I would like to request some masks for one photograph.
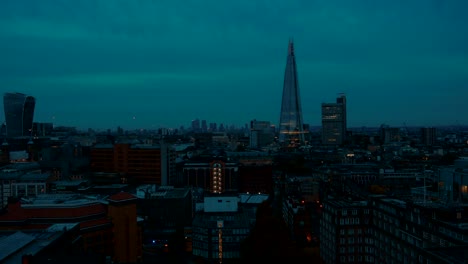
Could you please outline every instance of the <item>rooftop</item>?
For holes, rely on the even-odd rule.
[[[21,263],[22,256],[28,254],[35,255],[51,244],[63,234],[63,232],[74,228],[79,225],[75,223],[71,223],[67,224],[54,224],[45,230],[39,231],[24,231],[26,232],[19,231],[12,233],[10,231],[0,232],[0,263]]]
[[[147,194],[148,195],[152,198],[169,199],[177,199],[187,197],[190,191],[190,188],[186,187],[182,188],[175,188],[172,186],[168,186],[146,185],[142,185],[138,187],[137,186],[137,191],[136,196],[141,199],[145,199]]]
[[[114,202],[120,202],[133,200],[137,199],[137,197],[127,192],[125,192],[121,191],[121,192],[115,194],[109,197],[108,200]]]
[[[241,193],[243,194],[239,194],[240,202],[240,203],[253,204],[259,204],[268,199],[270,195],[266,194],[255,194]]]

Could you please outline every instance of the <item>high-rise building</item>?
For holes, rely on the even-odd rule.
[[[253,148],[257,148],[265,146],[272,143],[274,140],[274,129],[273,131],[269,121],[258,121],[254,119],[254,120],[251,121],[250,130],[250,147]]]
[[[435,144],[436,140],[436,128],[434,127],[425,127],[421,128],[421,138],[422,143],[427,146],[431,146]]]
[[[35,98],[21,93],[4,93],[4,109],[6,124],[6,131],[7,137],[13,137],[30,136],[32,131],[33,123],[33,119],[35,104]]]
[[[322,103],[322,143],[325,144],[338,145],[343,144],[346,138],[347,128],[346,105],[346,98],[344,94],[340,94],[340,96],[336,99],[336,103]]]
[[[200,130],[200,121],[197,117],[197,119],[192,120],[191,125],[192,130],[195,132],[199,132]]]
[[[295,54],[294,53],[294,46],[292,41],[290,41],[288,49],[287,62],[285,71],[281,110],[279,130],[279,142],[282,143],[289,144],[292,142],[301,144],[305,142],[304,136],[302,112],[300,98],[297,74]]]
[[[202,120],[201,127],[202,132],[207,132],[208,130],[207,122],[206,120]]]

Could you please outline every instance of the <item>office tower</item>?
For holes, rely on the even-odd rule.
[[[273,143],[274,139],[274,131],[272,131],[270,122],[268,121],[263,121],[253,120],[251,121],[250,130],[250,140],[249,138],[251,148],[256,148],[266,146],[269,144]]]
[[[197,132],[201,131],[200,130],[200,121],[197,117],[197,119],[192,120],[191,125],[192,131]]]
[[[380,130],[381,143],[386,144],[397,142],[400,142],[402,138],[401,131],[401,129],[396,127],[391,127],[387,125],[381,125]]]
[[[206,120],[202,120],[202,122],[201,126],[202,132],[207,132],[208,130],[207,122]]]
[[[340,94],[335,103],[322,103],[322,143],[325,144],[338,145],[343,144],[346,138],[347,127],[346,108],[346,98],[344,94]]]
[[[285,71],[281,110],[279,130],[279,142],[282,143],[288,144],[292,142],[301,144],[304,143],[304,135],[302,114],[299,90],[296,65],[293,42],[290,40],[288,49],[287,62]]]
[[[436,128],[432,127],[423,127],[425,128],[421,128],[421,131],[422,143],[427,146],[431,146],[435,144],[436,140]]]
[[[214,132],[217,131],[217,124],[215,123],[210,123],[209,126],[209,130],[210,132]]]
[[[35,104],[35,98],[21,93],[4,93],[4,109],[6,124],[6,131],[7,137],[11,137],[30,136],[32,131],[33,123],[33,119]]]

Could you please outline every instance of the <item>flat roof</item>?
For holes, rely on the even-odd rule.
[[[35,238],[20,231],[17,232],[8,236],[0,237],[0,261],[3,261],[2,262],[16,252],[20,250],[35,240]]]

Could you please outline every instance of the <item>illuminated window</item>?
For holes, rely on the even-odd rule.
[[[464,193],[468,193],[468,185],[462,185],[462,192]]]

